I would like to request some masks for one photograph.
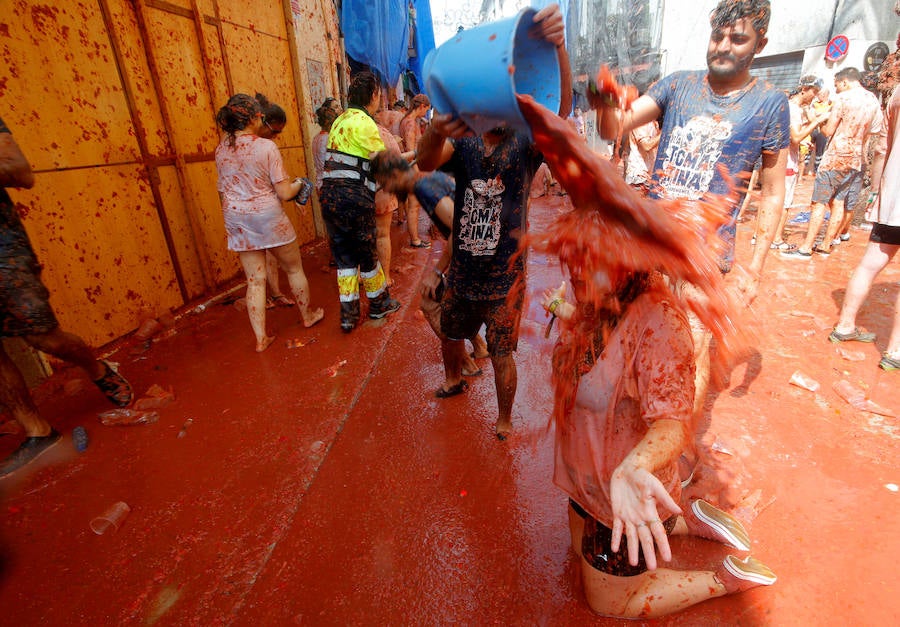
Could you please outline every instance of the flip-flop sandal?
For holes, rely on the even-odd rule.
[[[480,368],[475,369],[477,370],[471,371],[467,371],[463,368],[462,374],[463,376],[472,377],[480,376],[483,374],[483,370]]]
[[[834,343],[854,341],[866,343],[871,343],[875,341],[876,337],[875,333],[861,331],[857,326],[854,330],[849,333],[844,334],[834,330],[829,334],[829,340]]]
[[[419,244],[410,242],[410,246],[414,248],[426,249],[431,247],[431,242],[430,242],[426,240],[420,240]]]
[[[889,357],[886,353],[881,359],[879,363],[879,367],[883,370],[887,371],[891,371],[900,369],[900,359]]]
[[[813,247],[813,252],[820,254],[824,256],[828,256],[832,253],[830,249],[825,249],[818,246],[814,248]]]
[[[468,382],[462,379],[460,382],[446,390],[441,386],[435,393],[436,398],[448,398],[465,392],[468,388]]]

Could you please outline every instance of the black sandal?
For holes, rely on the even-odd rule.
[[[105,360],[98,360],[104,365],[105,373],[101,378],[94,381],[95,384],[112,403],[120,407],[126,407],[131,404],[133,397],[133,391],[131,386],[127,380],[123,377]]]
[[[468,388],[468,382],[463,379],[460,382],[446,390],[441,386],[435,393],[436,398],[448,398],[465,392]]]

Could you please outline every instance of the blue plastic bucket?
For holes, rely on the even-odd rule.
[[[528,31],[533,25],[534,9],[526,8],[513,17],[465,30],[428,54],[423,65],[425,89],[436,111],[440,113],[451,113],[465,121],[475,132],[482,133],[505,124],[530,134],[530,130],[521,113],[515,99],[516,93],[528,95],[552,111],[558,111],[560,104],[560,71],[556,48],[552,43],[530,37]]]

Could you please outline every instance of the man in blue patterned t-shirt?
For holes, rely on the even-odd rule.
[[[662,118],[661,138],[653,174],[654,194],[663,198],[690,199],[718,196],[728,203],[733,220],[719,231],[725,241],[721,265],[723,272],[731,271],[734,257],[735,219],[746,192],[746,183],[757,159],[761,157],[758,240],[751,259],[732,279],[748,306],[756,296],[765,259],[774,237],[784,200],[787,155],[790,139],[790,121],[788,101],[784,94],[750,74],[751,63],[767,44],[766,36],[771,10],[769,0],[721,0],[710,16],[711,31],[707,52],[707,71],[676,72],[660,80],[624,112],[604,97],[595,97],[600,134],[607,139],[623,136],[642,124]],[[709,332],[692,323],[697,363],[695,409],[703,408],[709,377]]]
[[[750,75],[752,60],[765,46],[770,11],[769,0],[722,0],[710,16],[712,29],[707,52],[708,71],[676,72],[660,80],[632,104],[630,112],[619,112],[605,102],[597,102],[600,132],[605,137],[610,138],[662,117],[661,138],[653,174],[656,195],[667,198],[699,199],[710,194],[726,198],[735,215],[747,190],[739,181],[748,179],[756,160],[762,156],[760,179],[762,192],[759,210],[760,230],[766,240],[756,246],[745,275],[738,276],[738,286],[749,303],[756,296],[759,279],[783,204],[785,168],[790,137],[789,107],[786,96],[768,84]],[[722,229],[728,243],[722,271],[730,271],[733,257],[734,223]]]

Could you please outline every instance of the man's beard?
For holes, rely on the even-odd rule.
[[[740,74],[749,69],[752,64],[755,54],[751,53],[741,58],[731,54],[721,54],[707,57],[708,72],[718,78],[731,78]],[[732,69],[727,69],[713,66],[713,62],[720,59],[732,61]]]

